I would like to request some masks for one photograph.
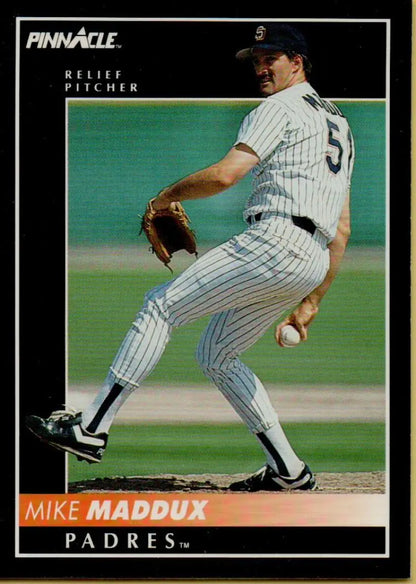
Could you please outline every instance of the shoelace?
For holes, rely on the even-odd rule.
[[[264,466],[261,468],[250,477],[252,479],[254,479],[258,477],[264,478],[267,470],[267,466]]]
[[[75,418],[80,412],[78,411],[74,408],[65,406],[65,409],[61,410],[57,410],[52,412],[49,417],[48,420],[55,421],[63,420],[67,420]]]

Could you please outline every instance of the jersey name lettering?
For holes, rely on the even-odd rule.
[[[335,105],[321,98],[315,94],[309,95],[311,94],[307,94],[302,96],[306,102],[317,110],[320,108],[322,108],[329,113],[343,117],[345,117],[339,108]]]

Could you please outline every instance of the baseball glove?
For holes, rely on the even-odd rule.
[[[170,269],[169,265],[173,253],[180,250],[186,250],[188,253],[197,255],[195,234],[189,226],[190,221],[182,205],[178,202],[173,203],[167,209],[159,210],[154,210],[151,199],[148,204],[141,220],[141,229],[140,233],[144,232],[151,245],[151,249],[156,255],[160,261]]]

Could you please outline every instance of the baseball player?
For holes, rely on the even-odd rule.
[[[56,411],[47,419],[29,415],[26,426],[40,438],[56,448],[73,453],[81,460],[100,462],[106,446],[110,427],[119,409],[131,393],[137,389],[159,361],[173,329],[209,314],[213,315],[197,347],[197,359],[205,374],[216,385],[257,439],[265,454],[265,465],[247,479],[231,484],[229,488],[235,491],[257,491],[314,490],[317,482],[308,465],[298,457],[288,441],[266,391],[259,378],[240,359],[240,355],[261,337],[285,311],[293,311],[275,329],[276,340],[282,346],[281,328],[289,322],[297,329],[302,340],[306,342],[309,327],[318,311],[320,303],[335,276],[344,253],[350,233],[349,190],[354,159],[353,139],[346,119],[338,107],[318,95],[309,82],[311,68],[306,40],[298,30],[286,24],[267,23],[255,27],[252,45],[237,52],[237,59],[251,59],[264,100],[243,119],[235,142],[223,159],[163,189],[153,200],[154,209],[165,209],[175,202],[213,196],[232,186],[248,173],[253,173],[252,191],[244,208],[245,230],[201,257],[176,278],[149,291],[111,366],[104,384],[91,404],[82,412]]]

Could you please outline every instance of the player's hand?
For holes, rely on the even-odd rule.
[[[307,296],[292,313],[283,321],[276,326],[275,333],[275,341],[282,347],[284,346],[281,341],[280,334],[283,327],[289,324],[296,328],[300,335],[302,341],[306,341],[308,336],[308,328],[318,312],[319,308],[317,304],[312,302]]]
[[[163,210],[169,208],[172,203],[173,205],[172,201],[168,200],[164,193],[166,189],[163,189],[155,198],[151,199],[151,203],[154,209],[154,210],[158,211]]]

